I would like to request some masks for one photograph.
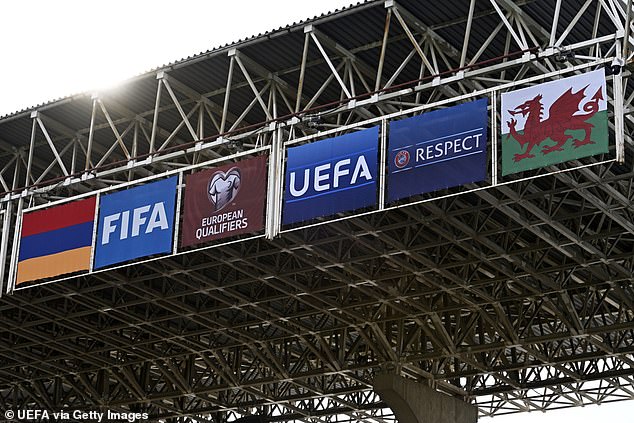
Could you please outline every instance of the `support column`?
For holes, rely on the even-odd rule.
[[[394,374],[377,374],[374,379],[374,390],[387,404],[393,411],[399,423],[477,423],[478,408],[461,400],[438,392],[427,386]]]

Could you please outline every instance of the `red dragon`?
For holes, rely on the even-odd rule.
[[[548,154],[555,151],[563,151],[563,145],[574,136],[565,133],[570,130],[585,130],[585,136],[583,140],[573,140],[574,148],[595,143],[590,138],[592,129],[594,125],[587,120],[599,110],[599,101],[603,99],[602,91],[600,87],[589,102],[584,105],[583,110],[588,114],[575,115],[579,110],[579,105],[585,97],[587,86],[573,94],[571,88],[554,101],[549,109],[549,117],[543,121],[543,112],[542,95],[540,94],[509,111],[510,115],[518,115],[527,116],[523,133],[517,132],[516,127],[517,121],[513,118],[507,123],[510,130],[507,140],[512,136],[523,149],[526,145],[526,152],[514,155],[514,161],[518,162],[526,158],[534,158],[534,154],[530,153],[533,148],[549,138],[554,141],[555,145],[542,147],[542,154]]]

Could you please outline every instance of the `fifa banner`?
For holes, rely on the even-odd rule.
[[[486,165],[487,159],[487,115],[488,99],[485,98],[445,109],[438,110],[390,123],[388,198],[390,202],[415,195],[484,180],[487,173]]]
[[[502,94],[502,174],[506,175],[589,156],[608,152],[607,100],[605,79],[603,69],[523,89]]]
[[[65,274],[89,270],[92,245],[92,238],[94,222],[96,198],[92,197],[87,199],[64,204],[47,209],[25,213],[23,217],[21,232],[16,281],[16,285],[30,281],[58,276]]]
[[[378,166],[377,161],[379,126],[372,128],[287,149],[287,159],[283,213],[283,224],[299,222],[322,216],[327,216],[346,211],[358,209],[376,204]]]
[[[95,269],[141,257],[157,254],[171,252],[173,235],[177,176],[107,195],[101,196],[94,263]]]
[[[183,247],[209,241],[246,233],[256,232],[263,229],[266,186],[267,156],[259,157],[242,161],[211,169],[204,170],[187,176],[186,181],[181,243]]]

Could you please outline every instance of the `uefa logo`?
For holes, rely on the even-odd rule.
[[[213,174],[208,185],[208,197],[214,208],[214,212],[220,210],[235,199],[241,186],[241,174],[238,168],[234,167],[227,172],[218,171]]]
[[[410,155],[408,151],[406,150],[400,150],[396,155],[394,159],[394,163],[396,167],[400,169],[408,165],[410,160]]]

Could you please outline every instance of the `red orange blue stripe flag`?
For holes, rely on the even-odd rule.
[[[92,240],[96,201],[95,196],[87,199],[69,203],[42,210],[27,213],[23,215],[16,281],[16,285],[26,282],[82,271],[89,270],[92,245]]]

